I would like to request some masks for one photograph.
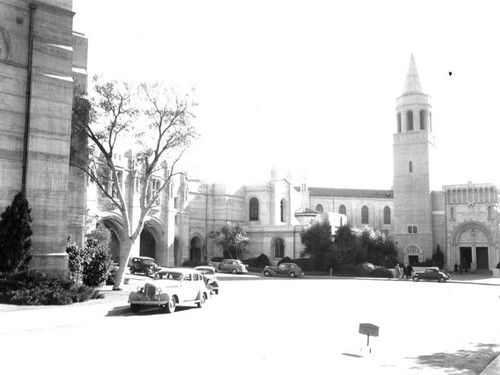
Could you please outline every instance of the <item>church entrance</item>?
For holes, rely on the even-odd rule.
[[[144,256],[148,257],[155,258],[156,248],[156,241],[152,234],[148,231],[144,229],[141,233],[140,238],[140,256]]]
[[[470,269],[470,266],[472,262],[472,248],[470,247],[460,247],[460,263],[464,268],[465,269]]]
[[[197,236],[196,236],[192,238],[190,245],[190,260],[193,261],[197,262],[201,262],[202,254],[202,243],[201,239]]]
[[[476,247],[476,249],[477,269],[489,269],[488,251],[488,247]]]

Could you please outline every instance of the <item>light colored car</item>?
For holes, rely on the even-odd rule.
[[[219,294],[219,283],[217,279],[216,273],[216,269],[214,267],[210,266],[198,266],[194,268],[203,274],[203,276],[208,289],[210,289],[213,294]]]
[[[263,275],[267,277],[272,276],[278,276],[299,277],[304,275],[304,274],[301,268],[294,263],[283,263],[277,266],[266,266],[263,271]]]
[[[148,282],[137,290],[130,293],[128,301],[133,312],[137,312],[144,307],[157,307],[164,308],[167,312],[171,313],[175,311],[177,305],[195,305],[201,309],[211,292],[207,288],[201,272],[191,268],[171,268],[169,269],[162,269],[162,278]]]
[[[413,281],[417,282],[421,280],[434,280],[440,282],[444,282],[450,279],[450,277],[448,273],[443,272],[437,267],[427,267],[424,272],[415,272],[413,276],[412,277]]]

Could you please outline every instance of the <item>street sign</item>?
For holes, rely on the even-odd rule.
[[[375,337],[379,336],[379,327],[373,324],[369,323],[360,323],[359,328],[359,333],[361,334],[365,334],[369,336],[373,336]]]

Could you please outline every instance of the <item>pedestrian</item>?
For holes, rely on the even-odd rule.
[[[399,263],[398,262],[395,266],[395,276],[398,280],[400,278],[401,270],[400,265],[399,267]]]
[[[400,278],[404,279],[406,277],[407,273],[407,266],[405,262],[402,267],[402,277]]]
[[[413,273],[413,269],[411,265],[409,263],[407,267],[407,273],[406,271],[407,277],[407,278],[411,278],[411,277]]]
[[[454,272],[457,273],[459,269],[459,267],[457,263],[455,263],[454,268]]]

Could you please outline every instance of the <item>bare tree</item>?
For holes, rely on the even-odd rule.
[[[73,103],[73,119],[72,123],[74,134],[81,141],[72,150],[71,163],[88,176],[106,198],[111,209],[119,213],[122,220],[123,230],[119,239],[121,246],[119,268],[113,289],[117,290],[122,288],[124,274],[130,255],[132,247],[137,240],[152,209],[158,205],[160,195],[171,182],[172,177],[177,174],[175,167],[198,134],[191,124],[194,115],[192,111],[196,104],[192,99],[192,93],[181,96],[177,91],[160,83],[142,83],[135,87],[126,82],[106,81],[99,77],[94,77],[93,84],[94,94],[90,97],[81,92],[75,93]],[[115,155],[127,148],[135,149],[132,155],[133,161],[130,173],[129,188],[138,188],[140,213],[130,214],[121,176],[115,162]]]

